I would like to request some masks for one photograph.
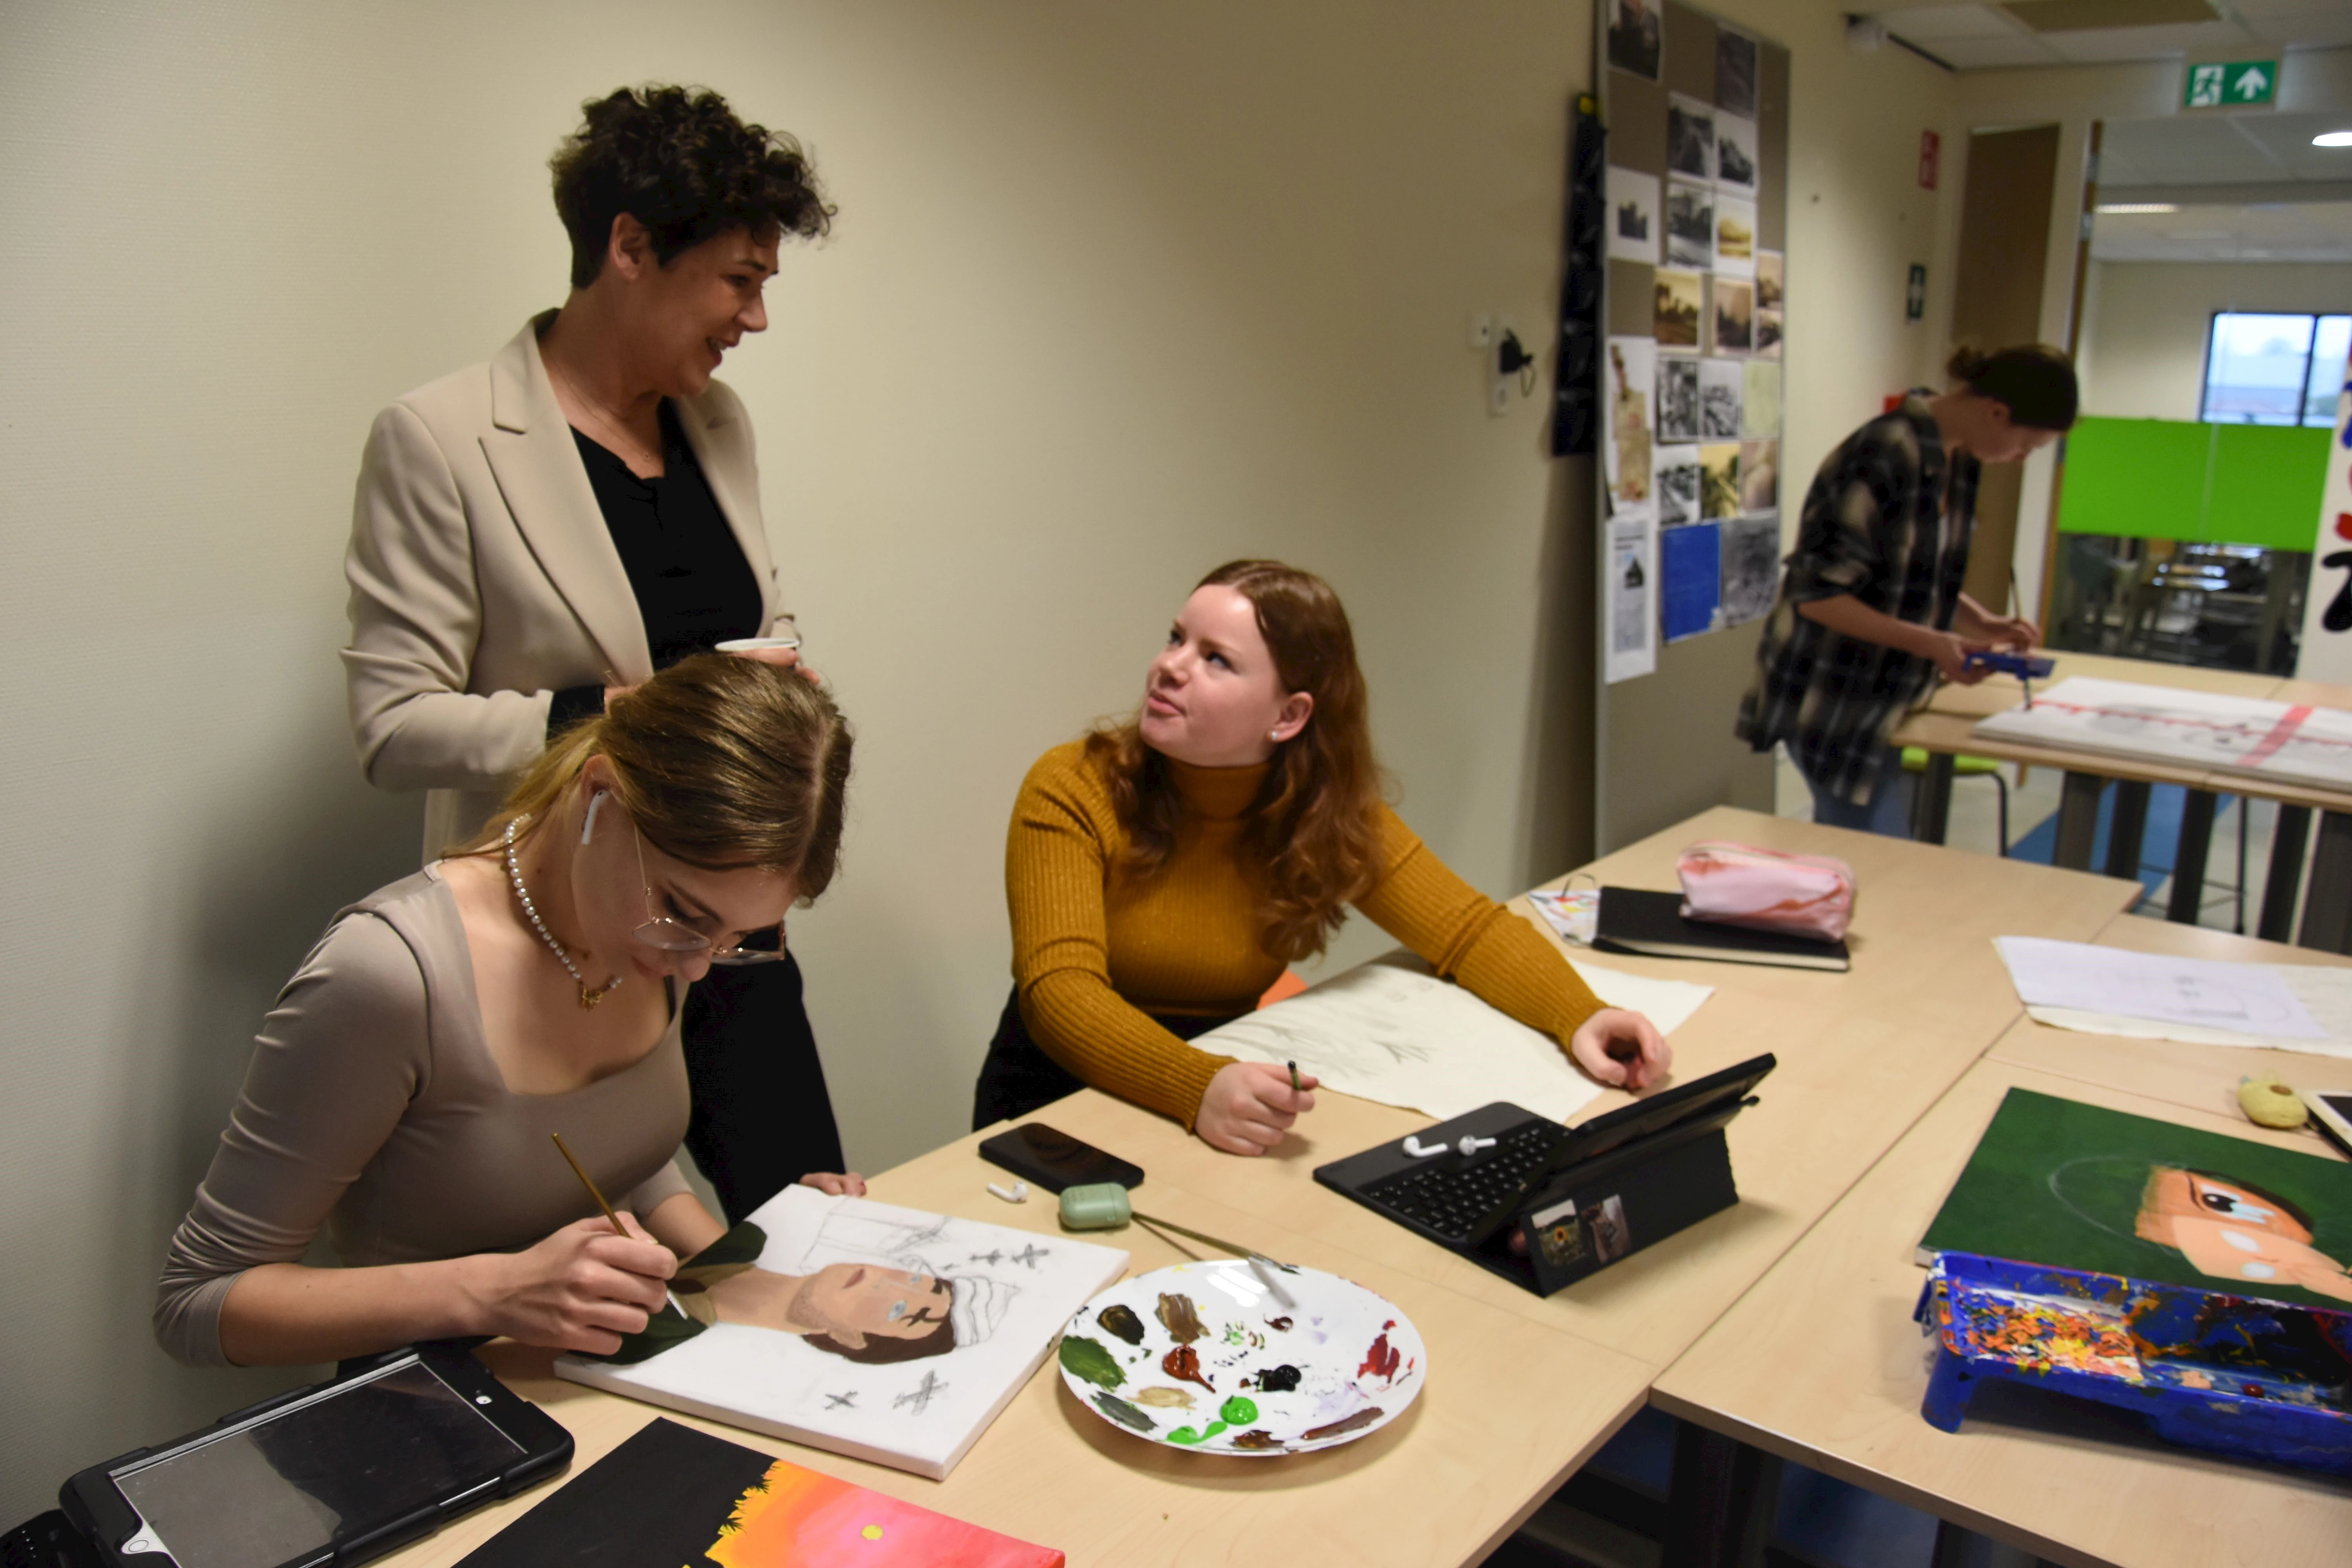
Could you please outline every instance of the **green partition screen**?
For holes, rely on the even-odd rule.
[[[2330,431],[2324,428],[2084,416],[2067,436],[2058,529],[2062,531],[2309,551],[2315,546]]]

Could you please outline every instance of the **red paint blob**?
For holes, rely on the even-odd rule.
[[[1401,1352],[1389,1346],[1384,1331],[1372,1342],[1365,1360],[1359,1367],[1357,1376],[1378,1375],[1392,1382],[1402,1363]],[[1392,1320],[1387,1326],[1393,1327]]]
[[[2352,542],[2352,512],[2340,513],[2336,522],[2336,531],[2343,538]]]

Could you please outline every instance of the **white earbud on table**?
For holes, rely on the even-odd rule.
[[[1413,1158],[1428,1158],[1455,1152],[1467,1158],[1480,1150],[1496,1146],[1498,1140],[1492,1138],[1481,1138],[1465,1133],[1452,1145],[1442,1143],[1428,1145],[1421,1143],[1416,1135],[1408,1135],[1402,1142],[1402,1150]]]

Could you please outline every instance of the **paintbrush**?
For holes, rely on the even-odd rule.
[[[619,1216],[584,1168],[569,1149],[559,1131],[550,1134],[553,1143],[599,1208],[615,1234],[625,1239],[635,1239],[622,1223]],[[684,1310],[665,1288],[669,1305],[685,1317]]]
[[[1255,1251],[1189,1228],[1136,1212],[1130,1208],[1130,1218],[1159,1233],[1171,1231],[1244,1258],[1255,1275],[1286,1310],[1296,1310],[1297,1302],[1284,1288],[1276,1275],[1276,1270],[1286,1267]],[[1186,1249],[1163,1234],[1162,1237],[1181,1251]]]

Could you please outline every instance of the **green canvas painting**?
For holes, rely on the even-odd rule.
[[[2338,1310],[2352,1303],[2352,1164],[2011,1088],[1921,1244],[1924,1252],[1958,1251]]]

